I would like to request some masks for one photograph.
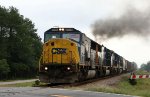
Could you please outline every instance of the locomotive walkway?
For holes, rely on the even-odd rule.
[[[28,82],[32,82],[38,80],[36,79],[30,79],[28,80],[19,80],[6,82],[0,82],[0,85],[13,84],[21,83]]]
[[[52,88],[48,88],[32,87],[21,87],[17,88],[11,87],[0,87],[0,97],[138,97],[136,96],[125,95],[119,94],[106,93],[98,92],[85,91],[79,90],[72,90],[64,89]]]

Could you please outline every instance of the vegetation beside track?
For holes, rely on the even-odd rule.
[[[128,76],[124,76],[119,82],[113,85],[109,86],[96,87],[96,86],[93,88],[94,87],[90,88],[90,87],[87,89],[85,90],[91,91],[106,92],[113,93],[122,94],[133,95],[145,97],[150,97],[150,91],[149,93],[150,89],[150,79],[137,79],[137,85],[131,85],[129,82],[129,78]],[[137,74],[150,74],[150,73],[141,71],[138,71]]]
[[[10,80],[18,78],[25,78],[34,77],[37,75],[38,71],[38,66],[40,55],[41,55],[42,45],[41,39],[36,32],[38,30],[36,29],[35,28],[34,23],[29,19],[25,17],[19,13],[18,9],[17,9],[13,7],[6,8],[0,5],[0,80]]]
[[[0,85],[0,87],[32,87],[33,86],[35,82],[34,81],[32,82],[26,82],[22,83],[10,84]]]
[[[11,84],[0,84],[0,87],[44,87],[48,85],[44,83],[39,82],[41,83],[37,83],[36,81],[31,81],[33,82],[23,82]]]
[[[28,80],[33,79],[37,79],[37,77],[29,77],[27,78],[18,78],[6,79],[0,80],[0,82],[9,82],[21,80]]]

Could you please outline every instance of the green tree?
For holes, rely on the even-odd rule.
[[[13,75],[14,79],[16,77],[27,77],[29,73],[30,69],[29,66],[22,63],[14,63],[12,64],[11,65],[11,72],[12,70],[14,77]]]
[[[146,64],[142,64],[140,67],[141,70],[145,70]]]
[[[150,72],[150,61],[148,62],[147,63],[145,70],[149,72]]]
[[[6,45],[7,41],[7,38],[6,40],[7,34],[7,29],[4,27],[8,26],[6,24],[6,19],[3,18],[6,17],[7,17],[7,10],[3,7],[0,6],[0,59],[6,59],[7,57],[7,43]]]
[[[0,6],[0,49],[1,47],[0,54],[0,59],[6,59],[10,67],[11,73],[9,74],[13,77],[19,77],[24,75],[27,76],[35,75],[37,71],[36,71],[38,67],[38,61],[41,53],[42,45],[41,38],[35,32],[38,30],[36,29],[35,29],[34,25],[30,19],[26,18],[25,19],[23,15],[20,15],[18,9],[14,8],[15,7],[10,7],[7,9],[4,7]],[[23,68],[27,68],[25,70],[21,69]],[[25,72],[23,73],[19,72],[21,71]]]
[[[150,61],[148,62],[146,63],[148,64],[142,64],[140,68],[141,70],[145,70],[149,72],[150,72]]]
[[[1,61],[0,59],[0,79],[5,78],[6,78],[6,77],[10,71],[9,65],[7,64],[7,60],[6,59],[2,59]]]

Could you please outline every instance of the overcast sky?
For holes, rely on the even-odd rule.
[[[8,8],[9,6],[13,6],[17,8],[21,14],[30,19],[35,23],[35,28],[39,29],[38,30],[37,32],[39,36],[43,39],[44,30],[45,31],[52,27],[56,26],[65,27],[73,27],[81,31],[87,35],[89,37],[94,40],[95,40],[93,35],[92,34],[92,29],[91,25],[97,20],[101,19],[105,19],[109,17],[118,17],[124,13],[128,7],[129,6],[133,6],[137,8],[138,10],[143,11],[148,8],[150,3],[149,0],[0,0],[0,5],[5,7]],[[103,42],[99,41],[100,42],[110,49],[113,50],[130,61],[135,61],[138,65],[139,66],[143,63],[147,63],[147,61],[150,61],[150,37],[141,37],[133,35],[125,35],[124,37],[118,38],[113,38]]]

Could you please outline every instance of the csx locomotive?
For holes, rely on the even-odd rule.
[[[131,71],[135,70],[136,65],[128,61],[122,57],[118,55],[118,54],[102,45],[101,45],[87,37],[85,34],[76,29],[72,28],[51,28],[44,33],[44,39],[43,50],[39,63],[39,78],[41,82],[50,83],[73,83],[79,81],[83,81],[87,79],[96,78],[109,75],[113,75]]]

